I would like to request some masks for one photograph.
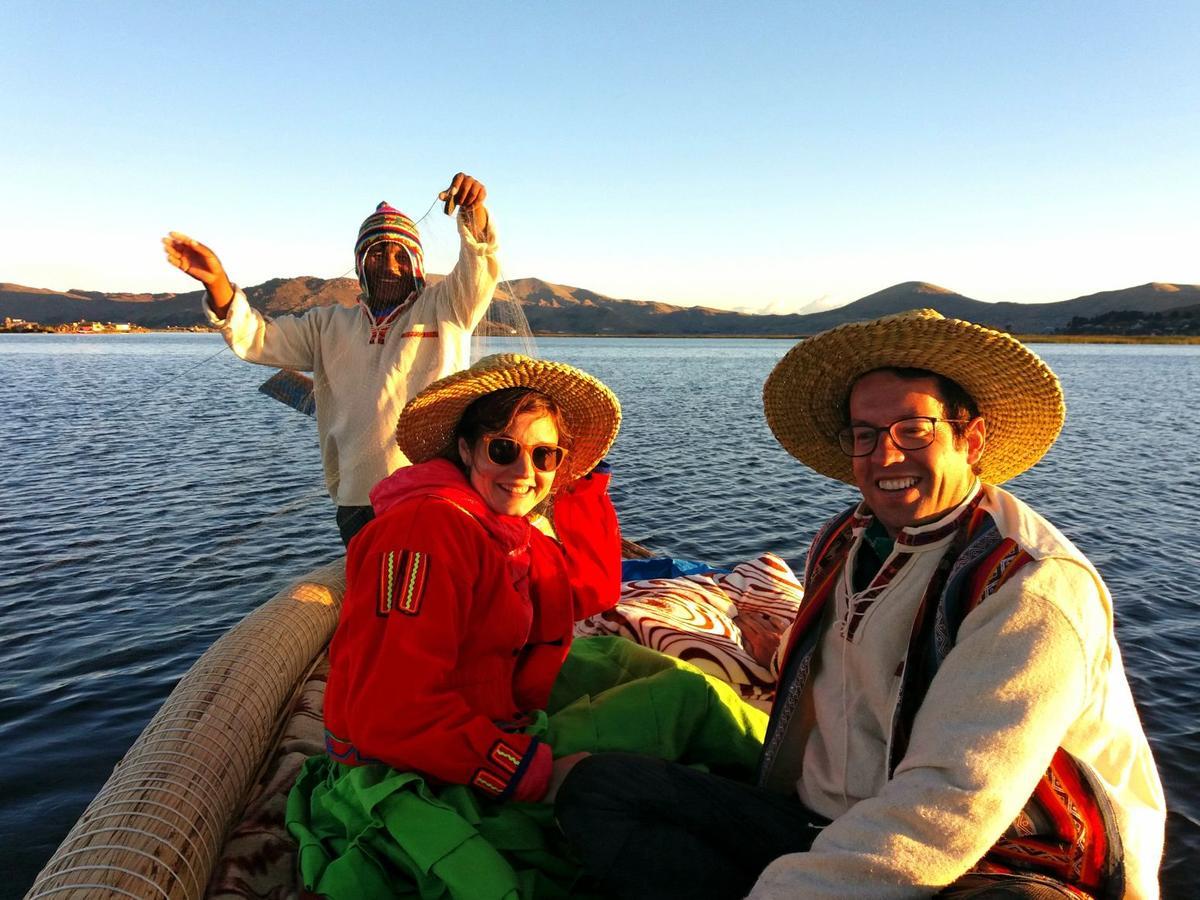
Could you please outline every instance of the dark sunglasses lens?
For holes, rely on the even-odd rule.
[[[551,472],[556,470],[562,460],[563,454],[562,448],[547,446],[538,446],[532,452],[532,460],[535,467],[544,472]]]
[[[519,444],[511,440],[500,438],[493,438],[488,444],[488,456],[495,465],[508,466],[516,460],[520,452]]]

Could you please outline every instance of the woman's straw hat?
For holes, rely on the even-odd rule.
[[[572,437],[571,449],[556,477],[556,488],[589,473],[605,456],[616,437],[621,419],[620,405],[614,393],[595,377],[563,363],[535,359],[517,354],[495,354],[480,359],[468,369],[453,374],[433,383],[407,403],[397,421],[396,442],[411,462],[418,463],[434,458],[449,445],[462,415],[472,402],[489,393],[515,387],[526,387],[550,396],[558,406]]]
[[[839,449],[837,433],[847,422],[846,404],[852,382],[865,373],[882,367],[918,368],[933,371],[958,383],[973,398],[985,420],[988,439],[980,462],[980,478],[997,485],[1032,467],[1056,440],[1066,415],[1063,394],[1057,377],[1039,358],[1011,335],[961,320],[947,319],[931,308],[836,327],[796,344],[777,364],[763,385],[764,416],[779,443],[791,454],[821,474],[854,484],[851,459]]]

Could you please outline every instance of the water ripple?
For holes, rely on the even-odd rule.
[[[149,335],[133,337],[0,336],[0,440],[9,452],[0,521],[0,737],[7,751],[0,758],[0,869],[11,875],[0,895],[19,895],[184,671],[214,639],[293,577],[339,554],[340,544],[323,484],[313,423],[254,392],[269,371],[234,360],[215,335]],[[1200,691],[1195,574],[1200,568],[1195,538],[1200,497],[1200,429],[1188,402],[1200,394],[1199,348],[1048,346],[1037,348],[1062,378],[1070,412],[1062,437],[1044,461],[1011,486],[1062,530],[1096,563],[1112,590],[1125,665],[1165,781],[1170,809],[1164,887],[1183,897],[1200,853]],[[771,549],[799,570],[816,526],[853,500],[854,491],[802,468],[772,440],[761,412],[761,382],[790,344],[782,341],[572,340],[542,340],[541,354],[582,366],[607,382],[622,399],[626,419],[611,456],[616,470],[613,492],[625,535],[663,552],[729,564]]]

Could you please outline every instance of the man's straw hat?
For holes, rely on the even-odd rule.
[[[595,377],[563,363],[535,359],[517,354],[496,354],[482,358],[469,368],[434,382],[406,404],[397,422],[396,441],[403,452],[413,464],[426,461],[440,454],[451,442],[456,427],[469,405],[484,395],[507,388],[526,387],[550,396],[558,406],[572,437],[572,446],[556,477],[556,488],[587,474],[604,458],[616,437],[621,419],[620,404],[612,391]]]
[[[763,395],[765,417],[778,442],[791,454],[821,474],[854,484],[851,459],[838,448],[837,432],[848,423],[846,405],[851,384],[864,373],[883,367],[919,368],[933,371],[960,384],[974,400],[986,422],[987,441],[980,463],[980,478],[997,485],[1032,467],[1056,440],[1066,415],[1063,394],[1057,377],[1039,358],[1011,335],[961,320],[947,319],[931,308],[835,327],[796,344],[777,364],[764,384]]]

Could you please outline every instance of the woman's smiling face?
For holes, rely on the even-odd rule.
[[[504,515],[525,516],[546,498],[553,485],[555,473],[542,471],[535,467],[530,453],[524,448],[540,445],[558,445],[559,433],[553,417],[545,411],[531,411],[517,415],[505,430],[480,437],[471,447],[465,439],[459,439],[459,454],[469,473],[470,483],[494,512]],[[524,445],[513,462],[506,465],[498,465],[489,457],[484,437],[503,437]]]

